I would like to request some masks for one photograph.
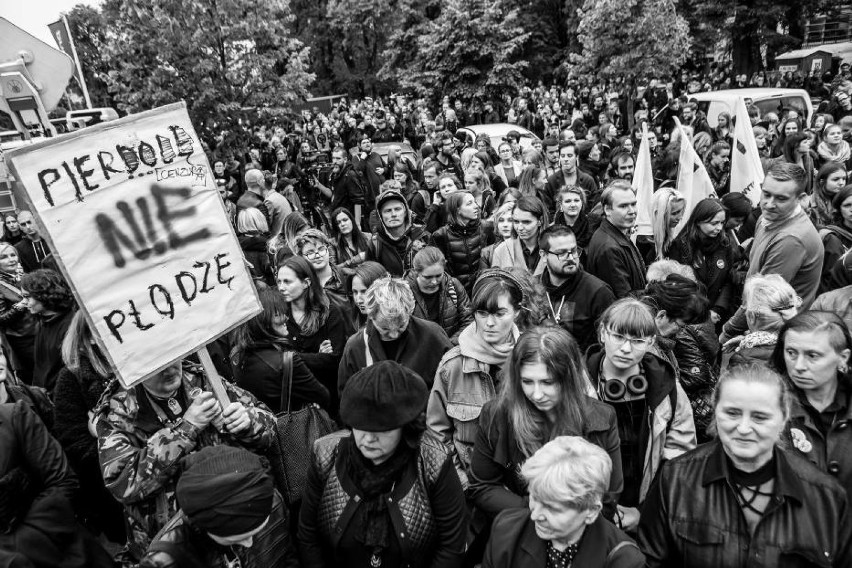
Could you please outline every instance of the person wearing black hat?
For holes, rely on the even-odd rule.
[[[184,471],[177,484],[175,496],[181,509],[154,538],[138,568],[224,568],[232,566],[296,566],[296,559],[287,528],[286,512],[281,495],[274,488],[267,461],[245,449],[223,446],[206,447],[187,457],[183,464]]]
[[[462,487],[448,452],[425,428],[425,411],[428,393],[427,385],[416,373],[393,361],[381,361],[356,373],[347,383],[341,399],[341,419],[353,430],[335,433],[319,439],[315,444],[300,516],[298,535],[303,568],[392,567],[458,567],[462,565],[467,533],[467,515]]]

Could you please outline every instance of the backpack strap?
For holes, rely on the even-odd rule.
[[[639,550],[638,545],[631,541],[620,541],[616,546],[611,549],[606,558],[606,562],[605,566],[610,566],[618,552],[623,549],[632,547]]]

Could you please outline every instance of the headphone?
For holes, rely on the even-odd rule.
[[[601,374],[600,387],[601,393],[606,400],[617,401],[622,399],[626,396],[627,392],[634,396],[642,396],[648,391],[648,383],[644,371],[640,365],[640,373],[627,378],[625,382],[614,379],[606,380]]]

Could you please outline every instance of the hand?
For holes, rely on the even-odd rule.
[[[640,512],[637,508],[629,507],[624,507],[620,505],[617,505],[617,518],[620,518],[620,527],[626,531],[631,531],[635,530],[639,523],[640,519]]]
[[[318,352],[324,354],[329,354],[333,353],[333,349],[330,340],[326,339],[320,344]]]
[[[241,403],[235,402],[231,402],[225,409],[223,413],[223,422],[225,431],[235,435],[249,429],[251,425],[251,418],[245,406]]]
[[[439,191],[436,191],[433,195],[433,204],[435,205],[439,205],[443,202],[441,195]]]
[[[710,318],[713,324],[717,324],[721,321],[721,317],[716,311],[712,310],[710,310]]]
[[[375,167],[376,174],[381,176],[384,172],[384,168],[382,167],[377,167],[376,169]]]
[[[206,391],[196,396],[182,418],[200,430],[202,430],[221,414],[222,411],[219,403],[211,392]]]
[[[96,438],[98,437],[96,427],[98,419],[96,414],[92,411],[87,411],[88,418],[87,425],[89,433]]]
[[[744,336],[740,335],[742,336],[737,336],[730,339],[722,345],[722,352],[732,352],[737,348],[744,338]]]
[[[27,309],[27,302],[26,300],[22,300],[14,304],[13,308],[17,310],[23,310]]]

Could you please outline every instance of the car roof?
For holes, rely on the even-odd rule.
[[[515,130],[525,137],[538,138],[535,134],[531,132],[527,129],[511,123],[495,123],[491,124],[469,125],[461,128],[470,130],[477,134],[483,133],[491,137],[504,136],[510,131]]]
[[[758,99],[794,95],[800,95],[806,98],[810,98],[805,90],[799,89],[771,88],[744,88],[742,89],[732,89],[715,91],[698,93],[687,95],[688,99],[696,99],[700,101],[715,100],[733,101],[740,97],[752,99]]]

